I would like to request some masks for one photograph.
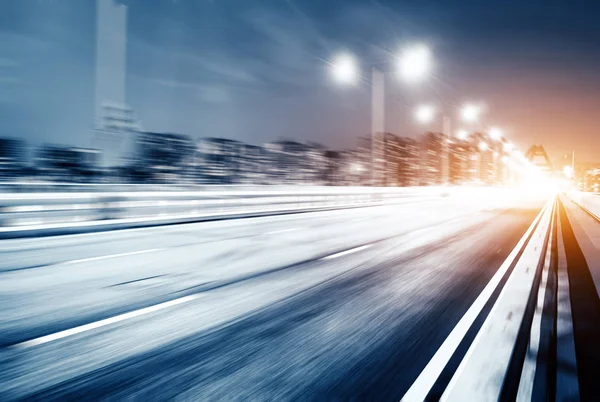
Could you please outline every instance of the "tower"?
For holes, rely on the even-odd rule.
[[[529,148],[530,149],[526,152],[525,157],[536,166],[540,168],[541,170],[549,172],[553,170],[552,164],[542,145],[534,145]]]
[[[134,134],[142,129],[133,111],[126,103],[126,64],[127,42],[127,7],[112,0],[97,0],[96,6],[96,44],[95,101],[93,147],[101,149],[103,153],[103,163],[105,167],[118,165],[125,152],[131,152],[135,141]]]

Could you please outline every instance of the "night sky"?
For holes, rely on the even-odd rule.
[[[129,8],[127,71],[127,99],[140,118],[146,130],[184,133],[193,137],[212,136],[228,137],[258,144],[280,138],[315,141],[334,148],[354,147],[357,137],[370,131],[370,88],[368,70],[373,65],[386,66],[402,46],[417,41],[429,44],[435,56],[434,76],[426,83],[409,85],[396,79],[393,73],[387,74],[387,96],[386,131],[415,138],[426,129],[413,123],[411,111],[420,101],[437,102],[455,117],[457,107],[466,100],[483,101],[489,106],[484,123],[501,126],[522,151],[534,143],[542,143],[554,159],[572,150],[583,160],[600,161],[600,28],[600,1],[522,1],[419,0],[408,1],[298,0],[126,0]],[[90,0],[0,0],[0,136],[20,137],[35,145],[46,142],[90,147],[94,105],[95,2]],[[361,63],[365,79],[355,87],[341,87],[329,78],[326,61],[342,50],[354,53]],[[426,128],[440,131],[441,122]]]

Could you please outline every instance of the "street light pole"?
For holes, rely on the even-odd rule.
[[[448,115],[443,115],[443,124],[442,133],[445,138],[443,140],[442,150],[443,154],[442,161],[442,179],[444,185],[449,185],[450,157],[450,152],[449,152],[451,132],[451,121]]]
[[[374,187],[378,184],[377,169],[376,165],[377,161],[377,152],[376,148],[377,144],[376,137],[379,133],[384,133],[385,115],[385,103],[384,80],[384,73],[376,68],[372,68],[372,117],[371,140],[371,182]]]
[[[385,81],[384,72],[372,66],[372,79],[371,83],[372,87],[372,94],[371,109],[372,114],[371,131],[371,184],[374,186],[378,184],[378,176],[376,170],[376,165],[378,160],[376,151],[377,145],[376,138],[378,134],[383,134],[385,130],[385,98],[384,85]],[[431,69],[431,57],[429,49],[423,45],[416,45],[404,50],[398,57],[396,61],[397,65],[397,73],[405,80],[409,82],[416,82],[426,77]],[[356,82],[359,77],[359,69],[353,57],[348,54],[340,54],[330,65],[333,78],[339,82],[347,85]]]

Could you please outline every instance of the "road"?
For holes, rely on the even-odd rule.
[[[4,240],[0,245],[0,329],[0,400],[105,399],[180,400],[400,400],[538,215],[546,200],[510,198],[503,200],[428,199],[400,205],[169,226],[37,239]],[[596,355],[582,352],[593,343],[596,326],[581,327],[598,312],[596,303],[590,311],[588,300],[598,300],[600,272],[591,271],[589,280],[577,283],[578,274],[569,277],[572,286],[581,287],[582,303],[573,298],[573,324],[578,364],[584,372],[579,379],[582,396],[597,392],[584,373],[597,363]],[[565,240],[567,260],[577,255],[572,246],[579,244],[585,258],[597,258],[600,234],[596,220],[565,199],[560,222],[571,222],[577,241]],[[581,267],[581,260],[570,263]]]

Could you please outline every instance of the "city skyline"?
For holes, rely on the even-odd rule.
[[[419,101],[432,99],[453,108],[464,99],[484,99],[494,109],[486,119],[493,124],[506,124],[508,137],[523,149],[541,142],[554,160],[574,149],[583,160],[595,161],[598,151],[594,136],[596,117],[590,111],[598,102],[592,97],[599,83],[590,75],[597,60],[590,54],[596,32],[584,15],[570,9],[566,16],[579,25],[550,47],[536,39],[535,29],[558,33],[551,24],[564,9],[559,5],[543,7],[534,2],[526,2],[517,16],[519,20],[537,11],[542,16],[527,29],[514,23],[503,28],[499,22],[507,21],[516,4],[510,1],[492,29],[464,44],[460,39],[477,32],[477,26],[459,29],[433,22],[442,16],[454,22],[476,20],[482,25],[494,10],[457,0],[449,5],[426,3],[438,11],[424,24],[419,6],[394,5],[380,2],[369,8],[352,1],[325,6],[312,2],[290,3],[283,6],[270,2],[249,2],[252,6],[188,2],[154,2],[126,1],[129,8],[128,101],[150,131],[181,132],[194,138],[216,136],[260,144],[279,138],[321,142],[331,148],[341,149],[353,146],[357,138],[370,132],[369,86],[366,82],[353,89],[337,88],[327,80],[325,62],[337,49],[348,49],[367,61],[384,60],[392,49],[410,37],[430,41],[436,53],[435,78],[423,87],[408,88],[387,80],[386,131],[414,138],[426,131],[442,131],[436,126],[421,128],[412,123],[411,108]],[[21,138],[35,145],[45,142],[90,146],[94,106],[93,85],[95,34],[93,5],[71,2],[27,1],[3,5],[6,30],[1,33],[8,39],[0,48],[3,95],[1,112],[5,125],[2,135]],[[367,27],[360,19],[386,14],[381,27]],[[235,23],[223,24],[223,13],[232,13]],[[544,66],[544,72],[532,77],[533,67]],[[557,75],[562,71],[574,72],[573,77]],[[26,19],[20,17],[32,9],[37,10]],[[496,43],[493,54],[486,43]],[[580,100],[575,99],[575,91],[581,91]]]
[[[600,347],[600,217],[600,63],[600,1],[517,0],[0,0],[0,306],[0,400],[283,401],[589,401],[600,400]]]

